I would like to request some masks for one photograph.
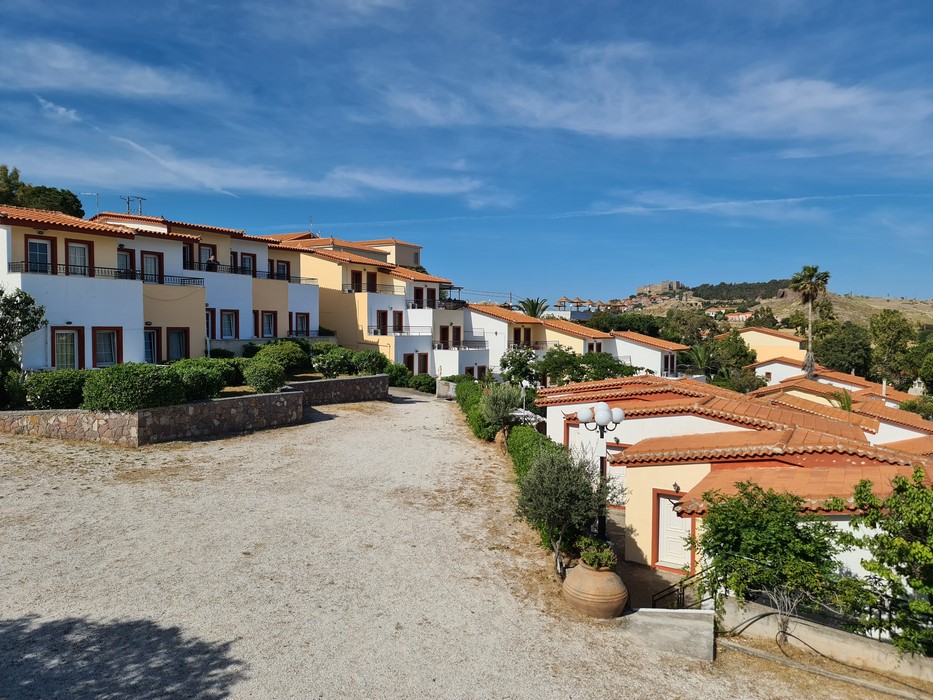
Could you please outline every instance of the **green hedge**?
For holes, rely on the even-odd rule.
[[[385,372],[389,378],[389,385],[397,387],[408,387],[413,375],[404,364],[396,363],[391,363],[386,367]]]
[[[464,412],[468,412],[473,407],[479,404],[482,394],[482,386],[475,382],[462,382],[457,384],[455,392],[456,400],[458,404]]]
[[[170,366],[171,370],[179,376],[184,387],[185,401],[191,401],[211,399],[219,395],[226,385],[223,370],[218,366],[213,366],[202,363],[193,363],[179,362]]]
[[[271,393],[279,390],[285,384],[285,370],[279,363],[267,358],[255,358],[243,367],[244,380],[259,393]]]
[[[191,367],[205,368],[220,373],[225,386],[236,386],[240,384],[242,379],[242,373],[237,364],[243,361],[241,358],[232,358],[228,359],[220,358],[192,358],[175,361],[169,366],[178,372],[182,372]]]
[[[338,346],[331,345],[328,352],[315,355],[313,362],[314,369],[322,374],[327,378],[332,378],[342,375],[347,375],[354,374],[354,369],[353,360],[354,352],[346,348]]]
[[[357,374],[366,375],[380,374],[385,372],[390,363],[388,358],[380,352],[376,350],[362,350],[353,353],[352,362],[354,368]]]
[[[439,378],[443,381],[452,382],[450,383],[458,384],[462,382],[475,382],[474,377],[466,374],[460,374],[456,375],[450,375]]]
[[[84,400],[83,407],[88,410],[107,411],[133,411],[145,408],[173,405],[183,403],[185,399],[184,385],[179,375],[169,367],[162,367],[145,363],[124,363],[91,372],[84,385]]]
[[[309,355],[305,352],[299,344],[288,340],[284,340],[264,345],[253,357],[271,360],[281,365],[287,373],[300,371],[308,369],[311,364]]]
[[[26,401],[30,408],[39,409],[71,409],[78,408],[83,400],[84,385],[90,373],[90,370],[63,369],[58,371],[39,372],[31,374],[25,379]]]
[[[409,387],[425,393],[432,394],[436,393],[436,381],[434,377],[429,374],[424,373],[414,376],[409,382]]]
[[[517,477],[519,481],[528,473],[536,456],[543,451],[565,451],[565,447],[556,443],[530,426],[515,426],[510,431],[507,440],[507,448],[512,460]]]
[[[466,412],[467,422],[475,436],[486,441],[492,441],[502,426],[500,426],[490,423],[485,419],[481,405],[478,402]]]

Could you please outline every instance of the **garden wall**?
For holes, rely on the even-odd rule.
[[[187,439],[192,439],[292,425],[302,421],[305,408],[316,405],[388,399],[388,375],[370,376],[291,383],[292,391],[217,399],[123,413],[93,412],[78,409],[66,410],[0,411],[0,433],[17,434],[68,439],[104,442],[127,446],[134,446]]]
[[[288,386],[292,389],[300,392],[304,395],[306,405],[310,407],[329,404],[388,399],[389,378],[387,374],[356,377],[295,382],[289,382]]]

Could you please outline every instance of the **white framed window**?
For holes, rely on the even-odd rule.
[[[221,311],[221,339],[233,339],[237,337],[237,311]]]
[[[186,358],[188,353],[188,333],[187,329],[173,329],[168,331],[168,360],[173,361]]]
[[[68,275],[89,276],[89,252],[88,245],[80,243],[69,242],[67,245]]]
[[[162,277],[162,268],[161,270],[162,261],[161,256],[151,253],[141,253],[144,281],[159,283]]]
[[[158,359],[158,332],[154,330],[144,330],[144,340],[145,362],[153,364],[157,363]]]
[[[274,312],[262,312],[262,337],[271,338],[275,337],[276,333],[276,321]]]
[[[309,314],[305,313],[297,313],[295,316],[295,334],[300,337],[307,337],[309,330]]]
[[[107,367],[118,363],[118,334],[116,330],[94,330],[94,367]]]
[[[48,274],[52,272],[51,265],[51,246],[50,241],[31,239],[28,242],[27,251],[28,271],[32,273]]]
[[[70,331],[56,331],[54,340],[55,346],[55,369],[78,369],[77,332],[69,330]]]

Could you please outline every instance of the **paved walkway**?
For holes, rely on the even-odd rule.
[[[494,448],[470,436],[456,405],[411,392],[396,392],[396,402],[324,407],[314,423],[224,440],[154,446],[134,450],[0,435],[0,697],[273,698],[292,697],[521,698],[614,697],[718,698],[851,697],[850,688],[726,652],[714,666],[643,648],[618,633],[618,623],[597,623],[578,617],[562,604],[547,552],[538,547],[533,533],[515,515],[511,468]]]

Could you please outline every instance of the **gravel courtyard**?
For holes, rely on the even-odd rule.
[[[866,692],[726,651],[713,666],[644,648],[625,638],[612,624],[590,622],[563,607],[547,554],[515,514],[511,468],[495,448],[472,438],[455,404],[400,390],[392,402],[324,407],[313,423],[229,439],[129,449],[0,435],[0,697],[473,698],[661,697],[670,698],[846,698]]]

